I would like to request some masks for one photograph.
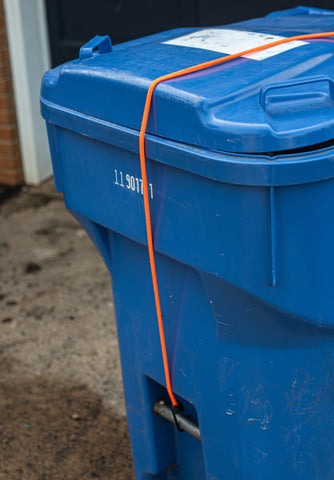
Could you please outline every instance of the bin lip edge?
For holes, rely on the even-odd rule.
[[[187,172],[197,174],[205,178],[221,182],[247,186],[285,186],[312,183],[324,180],[328,180],[334,176],[334,146],[308,152],[270,157],[263,154],[251,154],[215,151],[179,142],[150,134],[146,134],[146,142],[147,158]],[[41,94],[40,99],[42,116],[46,122],[85,136],[129,151],[138,154],[139,150],[139,131],[134,129],[100,119],[55,103],[46,99]],[[174,153],[179,152],[177,160],[180,160],[180,154],[194,161],[201,162],[203,168],[199,168],[186,162],[177,163],[171,158],[166,159],[165,153]],[[92,131],[84,133],[72,119],[80,120],[80,126],[91,127]],[[111,133],[122,135],[121,141],[116,141],[115,136],[105,134],[106,128]],[[213,162],[217,168],[215,172],[211,169]],[[132,140],[124,143],[124,136]],[[96,133],[103,128],[103,132]]]

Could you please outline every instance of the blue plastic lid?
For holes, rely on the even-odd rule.
[[[155,91],[148,128],[149,133],[168,139],[212,150],[241,153],[262,153],[283,151],[302,148],[332,140],[334,135],[334,37],[290,44],[265,51],[252,57],[235,60],[210,69],[160,84]],[[40,101],[47,101],[112,123],[139,130],[147,91],[152,80],[168,73],[275,40],[275,36],[286,37],[334,30],[334,12],[305,7],[275,13],[265,17],[223,27],[199,29],[177,29],[130,42],[111,48],[108,37],[96,37],[81,50],[81,58],[51,70],[44,76]]]

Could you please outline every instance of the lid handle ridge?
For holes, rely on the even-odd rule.
[[[334,85],[332,79],[325,75],[320,75],[322,76],[307,77],[291,80],[286,82],[270,84],[263,87],[260,91],[259,100],[261,106],[265,111],[270,102],[269,93],[274,90],[284,89],[288,90],[289,87],[295,87],[307,85],[311,86],[312,85],[318,83],[328,83],[328,92],[331,99],[334,99]],[[297,100],[299,95],[303,93],[307,93],[307,89],[304,88],[299,91],[295,90],[292,94],[292,98],[295,94]],[[284,96],[287,92],[286,93],[282,92],[282,94],[277,93],[277,97],[273,97],[275,101],[279,100],[284,101]],[[290,99],[291,102],[291,96]]]
[[[79,55],[80,60],[87,59],[93,57],[95,48],[97,48],[99,54],[111,53],[112,49],[112,45],[110,37],[108,35],[102,36],[97,35],[87,43],[81,47]]]
[[[320,8],[305,6],[297,6],[297,7],[289,9],[281,10],[270,13],[265,17],[285,17],[297,15],[315,15],[319,16],[320,15],[324,16],[325,15],[334,15],[334,11]]]
[[[290,138],[293,137],[291,133],[296,131],[303,132],[308,132],[308,138],[314,137],[313,143],[319,143],[319,136],[317,133],[322,129],[326,129],[328,135],[332,138],[334,129],[334,87],[333,80],[324,74],[323,76],[306,77],[280,83],[266,85],[260,90],[259,106],[265,113],[267,121],[275,133],[275,135],[285,135]]]

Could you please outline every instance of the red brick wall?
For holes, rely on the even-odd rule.
[[[13,185],[23,184],[23,178],[19,139],[16,118],[12,80],[9,56],[9,52],[4,11],[3,0],[0,0],[0,184]]]

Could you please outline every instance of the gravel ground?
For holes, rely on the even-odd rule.
[[[0,480],[87,480],[92,478],[126,480],[134,479],[125,413],[116,329],[109,275],[106,268],[84,231],[66,211],[62,197],[54,191],[53,180],[41,186],[0,192],[0,447]]]

